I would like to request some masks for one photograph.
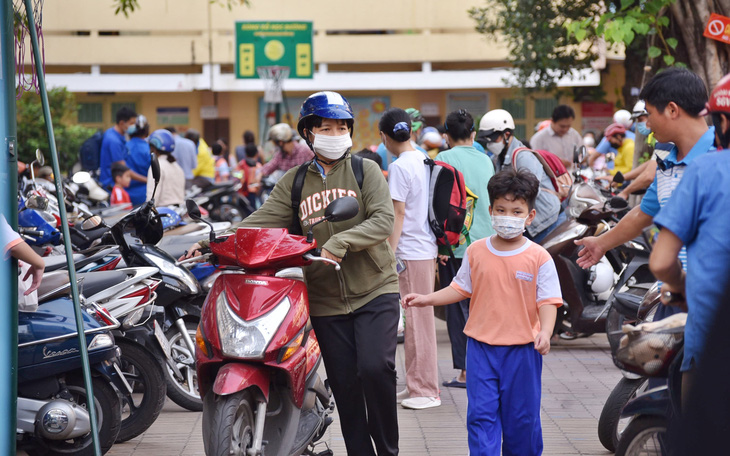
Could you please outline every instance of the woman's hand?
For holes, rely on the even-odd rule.
[[[332,260],[338,263],[341,263],[342,259],[342,258],[336,256],[330,252],[325,249],[322,249],[321,254],[320,256],[327,259]]]
[[[203,254],[199,251],[203,248],[197,243],[195,243],[177,260],[180,261],[194,257]]]

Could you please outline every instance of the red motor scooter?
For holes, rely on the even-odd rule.
[[[203,399],[203,438],[205,451],[208,456],[237,455],[253,456],[264,455],[332,455],[331,449],[316,453],[313,444],[322,437],[332,419],[329,415],[335,409],[330,390],[317,373],[321,358],[320,349],[309,319],[308,294],[297,268],[319,261],[331,263],[339,270],[337,262],[317,256],[311,228],[318,223],[346,220],[355,216],[359,208],[356,198],[342,197],[331,203],[326,209],[324,218],[310,227],[307,237],[288,234],[287,229],[239,228],[234,235],[219,240],[211,230],[210,254],[203,255],[224,270],[215,281],[205,302],[196,337],[196,359],[200,394]],[[193,200],[187,200],[188,213],[195,219],[200,219],[199,211]]]

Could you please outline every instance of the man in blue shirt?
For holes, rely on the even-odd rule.
[[[111,188],[114,184],[111,174],[111,168],[114,163],[124,163],[127,152],[125,145],[126,141],[124,136],[129,127],[135,123],[137,115],[134,111],[127,107],[121,107],[116,114],[116,122],[114,126],[105,131],[102,141],[100,156],[100,179],[102,186]],[[132,178],[135,180],[146,179],[147,176],[142,176],[137,174],[132,171]]]
[[[687,372],[694,368],[703,350],[705,338],[711,328],[719,309],[726,301],[725,291],[730,277],[730,238],[727,234],[727,222],[730,211],[730,152],[725,151],[717,153],[710,153],[696,159],[687,169],[682,180],[667,203],[655,218],[655,222],[661,229],[650,260],[650,265],[657,278],[665,282],[662,291],[683,293],[686,297],[688,314],[685,330],[684,357],[681,370]],[[730,143],[730,74],[720,81],[710,97],[707,112],[712,115],[718,143],[724,150]],[[686,264],[680,255],[686,246]]]
[[[676,144],[664,160],[658,160],[656,177],[644,196],[640,207],[635,207],[612,229],[605,234],[597,237],[588,237],[575,242],[584,248],[579,251],[578,265],[586,269],[599,262],[607,251],[633,239],[641,234],[644,229],[650,226],[662,206],[667,202],[682,178],[686,167],[696,158],[714,149],[714,128],[708,128],[703,116],[700,115],[707,100],[707,89],[701,78],[687,69],[672,68],[664,71],[653,77],[641,91],[640,98],[645,100],[648,113],[648,126],[654,133],[657,141]],[[658,320],[676,312],[676,307],[660,306],[654,319]]]

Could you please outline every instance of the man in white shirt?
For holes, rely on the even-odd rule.
[[[581,136],[572,126],[575,119],[575,112],[569,105],[559,105],[553,111],[550,126],[539,131],[530,139],[530,146],[536,150],[546,150],[559,157],[568,170],[572,166],[574,148],[583,145],[583,140]]]

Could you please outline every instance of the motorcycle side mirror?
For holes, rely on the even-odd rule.
[[[91,174],[85,171],[79,171],[72,176],[72,181],[77,184],[81,185],[86,183],[90,181],[91,179]]]
[[[45,162],[44,157],[40,149],[36,149],[35,156],[36,154],[36,161],[38,162],[39,166],[44,166]]]
[[[623,174],[619,171],[614,175],[613,182],[619,184],[620,184],[625,182],[625,178]]]
[[[620,197],[616,196],[613,196],[609,201],[609,203],[612,209],[617,210],[622,210],[627,208],[628,206],[628,201]]]
[[[346,196],[337,199],[328,205],[325,210],[325,214],[324,218],[310,225],[307,235],[307,242],[312,243],[313,241],[313,227],[326,221],[331,222],[335,222],[347,220],[353,218],[359,211],[359,205],[355,197]]]
[[[196,202],[192,199],[186,199],[186,208],[189,216],[195,221],[204,223],[209,226],[210,230],[209,237],[210,243],[215,242],[216,238],[214,229],[212,225],[209,221],[203,219],[199,208]]]
[[[157,187],[159,183],[161,173],[159,163],[156,156],[153,152],[151,155],[151,163],[150,163],[152,174],[153,179],[155,184],[154,186],[151,200],[154,201],[154,197],[156,192]]]
[[[587,150],[585,146],[581,146],[574,149],[574,163],[578,164],[582,163],[585,158],[587,154]]]
[[[186,207],[188,214],[193,220],[198,221],[202,221],[202,216],[199,208],[195,201],[191,199],[186,199]]]
[[[350,219],[357,215],[359,211],[359,205],[355,197],[347,196],[346,197],[338,198],[327,206],[325,210],[325,219],[331,222],[336,222]]]

